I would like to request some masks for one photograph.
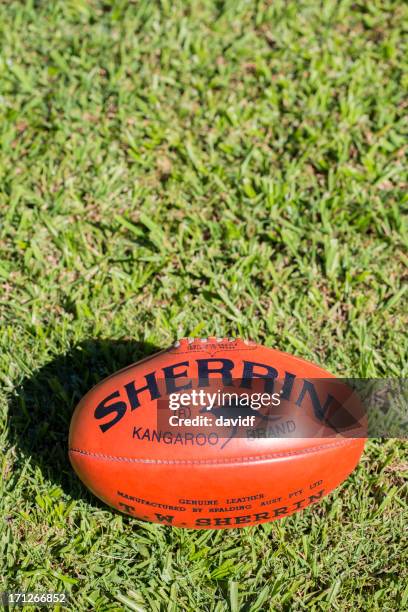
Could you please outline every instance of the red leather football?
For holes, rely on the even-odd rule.
[[[81,401],[73,414],[69,436],[69,458],[78,476],[93,493],[112,507],[138,518],[169,525],[196,528],[229,528],[252,525],[287,516],[318,501],[341,483],[357,465],[364,447],[365,437],[340,435],[327,417],[334,403],[338,407],[345,399],[332,400],[336,393],[335,378],[323,369],[294,356],[238,339],[182,339],[170,348],[129,366],[99,383]],[[255,398],[254,388],[278,399],[272,417],[266,416],[250,407],[234,413],[231,405],[226,413],[215,399],[210,401],[211,391],[218,385],[239,392],[240,403],[244,392]],[[192,409],[192,389],[206,393],[205,402]],[[232,419],[239,414],[239,425]]]

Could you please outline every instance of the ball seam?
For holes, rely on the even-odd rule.
[[[68,453],[76,453],[97,459],[104,459],[121,462],[158,464],[185,465],[201,465],[237,463],[243,462],[246,463],[254,463],[258,461],[294,456],[298,456],[316,453],[322,450],[344,447],[350,444],[350,440],[329,444],[321,445],[307,449],[302,449],[277,453],[273,453],[261,455],[238,457],[232,457],[208,459],[171,459],[139,458],[116,456],[99,453],[76,448],[70,448]],[[352,441],[356,440],[353,437]]]

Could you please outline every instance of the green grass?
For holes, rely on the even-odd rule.
[[[299,514],[268,525],[225,532],[194,532],[143,523],[109,510],[84,489],[70,468],[66,454],[67,428],[74,404],[100,378],[182,336],[241,335],[309,359],[343,376],[407,376],[407,259],[406,89],[408,84],[406,50],[407,3],[399,1],[196,1],[8,1],[0,2],[0,350],[2,453],[0,557],[0,587],[27,591],[66,590],[73,594],[74,610],[202,611],[333,610],[403,610],[408,608],[406,523],[408,518],[406,445],[400,441],[370,441],[360,467],[334,495]]]

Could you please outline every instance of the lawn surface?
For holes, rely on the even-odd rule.
[[[406,445],[394,440],[370,442],[360,466],[337,492],[303,513],[267,525],[223,532],[194,532],[143,523],[111,511],[85,490],[70,468],[66,455],[68,419],[81,395],[105,375],[184,336],[241,336],[296,354],[344,376],[407,376],[407,239],[406,114],[407,64],[403,42],[407,37],[408,7],[403,1],[198,1],[2,1],[0,7],[0,364],[1,392],[0,589],[71,592],[75,610],[195,611],[342,610],[404,610],[408,608],[406,524],[408,518]]]

